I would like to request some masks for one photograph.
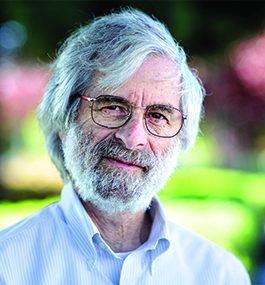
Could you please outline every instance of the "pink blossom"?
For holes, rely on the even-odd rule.
[[[251,39],[243,41],[236,45],[232,50],[230,56],[231,65],[237,73],[239,78],[244,86],[248,89],[251,94],[263,98],[265,101],[265,30],[263,33]]]
[[[34,67],[22,66],[16,66],[14,67],[4,68],[0,74],[0,103],[1,113],[5,119],[13,120],[17,121],[21,120],[24,116],[35,109],[40,101],[43,95],[48,79],[46,71],[42,69],[38,69]]]

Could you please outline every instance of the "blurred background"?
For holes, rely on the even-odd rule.
[[[57,171],[48,158],[43,147],[43,140],[36,121],[36,108],[41,99],[49,77],[47,73],[49,63],[54,59],[61,44],[76,28],[105,13],[127,6],[138,8],[164,22],[173,36],[187,52],[190,66],[197,69],[206,89],[205,116],[201,125],[201,133],[194,149],[182,155],[179,168],[160,194],[168,215],[171,219],[205,236],[236,254],[242,261],[251,275],[253,284],[265,284],[265,246],[264,233],[265,211],[265,23],[265,1],[110,1],[7,1],[0,1],[0,133],[0,230],[24,218],[48,204],[58,200],[63,185]]]

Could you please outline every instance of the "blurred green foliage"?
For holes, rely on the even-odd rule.
[[[179,168],[172,176],[165,187],[165,191],[161,191],[161,196],[166,195],[167,198],[172,199],[177,199],[181,197],[214,198],[237,200],[258,208],[265,208],[265,197],[264,193],[265,177],[264,173],[250,173],[242,171],[227,169],[203,168]]]
[[[30,151],[36,155],[41,155],[45,152],[44,143],[44,139],[40,134],[38,125],[36,117],[36,113],[31,113],[31,114],[25,117],[21,124],[20,128],[21,136],[23,144],[23,148],[30,149]]]

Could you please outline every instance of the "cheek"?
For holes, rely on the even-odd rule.
[[[98,126],[93,122],[93,125],[91,127],[91,131],[92,131],[95,142],[96,143],[98,143],[104,140],[106,140],[112,137],[114,133],[114,130],[109,129]]]
[[[173,148],[176,142],[177,141],[173,138],[167,138],[169,139],[161,138],[154,138],[156,139],[152,139],[149,141],[150,147],[153,152],[157,157],[163,155],[165,151],[170,149]]]

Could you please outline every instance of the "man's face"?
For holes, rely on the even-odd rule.
[[[89,102],[83,100],[77,121],[67,134],[63,148],[65,156],[65,164],[75,183],[79,196],[85,201],[89,201],[100,210],[112,214],[126,212],[134,212],[145,209],[149,204],[154,194],[162,188],[176,165],[179,150],[177,137],[173,138],[159,138],[149,133],[145,126],[144,119],[144,109],[135,108],[130,120],[123,126],[117,129],[109,129],[96,125],[92,120]],[[153,57],[146,60],[130,80],[112,94],[106,91],[99,95],[92,86],[86,91],[85,95],[95,98],[100,95],[114,95],[122,97],[133,103],[134,105],[143,107],[155,104],[169,105],[179,108],[179,90],[180,79],[176,75],[178,71],[170,59]]]

